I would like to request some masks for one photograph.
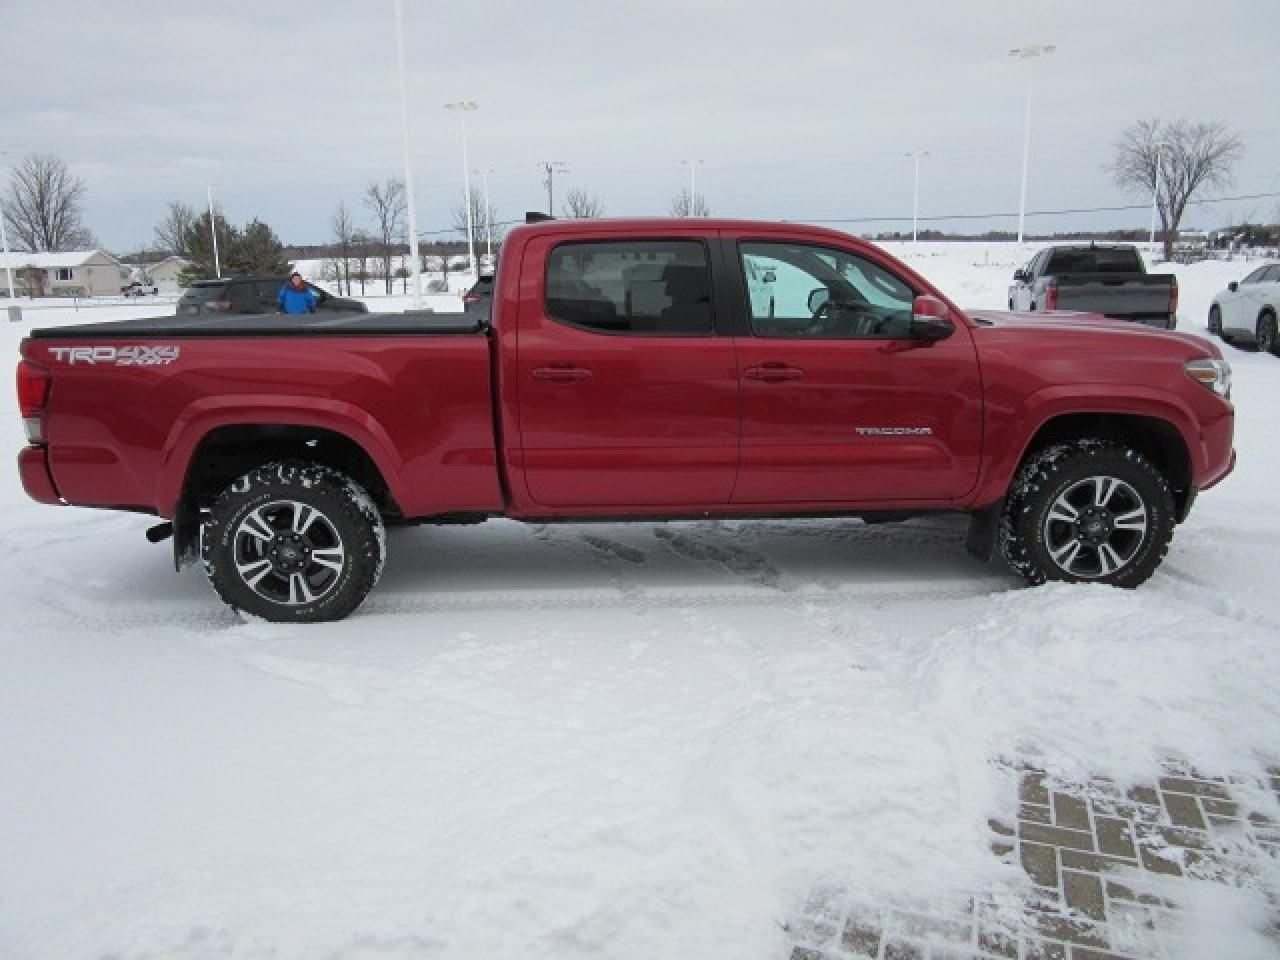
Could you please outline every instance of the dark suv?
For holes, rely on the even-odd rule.
[[[177,304],[176,314],[181,315],[212,313],[257,314],[278,312],[278,293],[289,278],[283,277],[237,277],[194,282],[184,291]],[[336,297],[313,285],[307,284],[317,298],[316,311],[352,312],[367,313],[368,309],[363,303],[355,299]]]
[[[480,276],[475,284],[465,292],[462,299],[465,315],[487,322],[490,316],[492,305],[494,277],[490,274]]]

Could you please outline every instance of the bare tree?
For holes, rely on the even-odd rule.
[[[83,182],[70,174],[66,165],[59,157],[48,154],[33,154],[26,156],[14,167],[7,196],[3,202],[3,214],[19,245],[29,252],[69,251],[85,245],[93,239],[81,221],[81,205],[84,194]]]
[[[562,206],[563,215],[571,218],[590,219],[602,217],[604,213],[603,205],[585,190],[577,188],[572,188],[567,191],[565,202]]]
[[[168,205],[166,215],[154,228],[154,238],[157,249],[164,252],[181,256],[187,256],[187,237],[198,216],[193,207],[180,201],[171,201]]]
[[[365,203],[375,215],[381,247],[381,256],[386,295],[392,293],[393,278],[391,265],[394,245],[398,242],[403,232],[406,213],[406,197],[404,182],[392,176],[380,184],[374,181],[366,190]]]
[[[344,281],[347,296],[351,296],[351,285],[350,262],[352,251],[352,242],[356,229],[344,200],[340,201],[331,218],[331,225],[337,248],[340,272],[337,278],[339,295],[343,295]]]
[[[1116,184],[1131,191],[1151,195],[1159,184],[1157,205],[1163,231],[1165,260],[1170,260],[1180,223],[1188,203],[1200,188],[1226,186],[1233,182],[1233,168],[1243,152],[1243,143],[1220,123],[1191,123],[1185,120],[1168,122],[1152,119],[1137,122],[1124,130],[1114,148],[1110,169]]]
[[[670,212],[673,217],[700,217],[704,218],[710,216],[709,209],[702,194],[691,195],[689,188],[682,188],[681,192],[671,201]]]

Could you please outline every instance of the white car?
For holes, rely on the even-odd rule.
[[[1229,283],[1227,288],[1214,297],[1208,315],[1208,330],[1226,339],[1241,338],[1255,342],[1259,351],[1280,355],[1280,339],[1277,335],[1277,318],[1280,314],[1280,264],[1269,264],[1258,267],[1242,281]]]

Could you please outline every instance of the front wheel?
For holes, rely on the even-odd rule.
[[[1210,307],[1208,318],[1208,331],[1211,335],[1222,336],[1222,325],[1220,309],[1217,305]]]
[[[1265,312],[1258,319],[1256,329],[1256,342],[1258,351],[1275,355],[1280,353],[1280,341],[1277,336],[1277,321],[1275,315],[1269,312]]]
[[[281,462],[260,466],[231,483],[214,502],[202,527],[202,554],[208,578],[221,598],[233,608],[274,622],[318,622],[344,618],[360,605],[379,577],[385,555],[385,534],[379,511],[363,488],[339,472],[317,464]]]
[[[1050,580],[1103,583],[1132,588],[1148,580],[1167,552],[1174,528],[1174,501],[1166,478],[1138,451],[1090,438],[1071,444],[1057,444],[1035,454],[1019,470],[1007,499],[1000,530],[1001,551],[1012,568],[1033,585]]]

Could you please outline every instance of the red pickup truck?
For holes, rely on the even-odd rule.
[[[18,458],[25,489],[36,501],[137,511],[166,519],[148,537],[173,536],[177,564],[200,557],[221,598],[236,608],[273,620],[308,621],[342,618],[358,606],[377,580],[385,554],[384,523],[471,523],[500,515],[530,522],[853,515],[874,523],[947,510],[971,515],[968,547],[981,557],[998,550],[1022,577],[1136,586],[1152,574],[1199,491],[1222,480],[1234,463],[1229,369],[1215,346],[1203,339],[1087,316],[1051,318],[962,311],[913,271],[869,243],[813,226],[709,220],[542,221],[512,229],[502,250],[490,318],[431,315],[169,317],[37,330],[23,343],[17,390],[30,444]]]

